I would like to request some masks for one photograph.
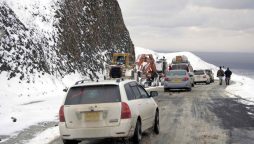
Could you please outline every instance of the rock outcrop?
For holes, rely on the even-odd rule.
[[[52,27],[50,32],[38,30],[40,28],[28,26],[20,20],[12,7],[4,2],[0,3],[0,28],[4,33],[0,40],[0,73],[6,71],[9,73],[8,78],[16,77],[17,76],[22,80],[24,79],[30,82],[30,75],[34,73],[48,73],[55,76],[64,76],[74,72],[78,72],[93,79],[104,72],[105,64],[111,62],[111,56],[113,52],[126,52],[134,54],[134,47],[129,35],[129,33],[124,24],[120,8],[116,0],[66,0],[59,2],[55,1],[54,4],[47,7],[42,7],[46,10],[53,7],[54,16],[53,19],[54,23],[50,23]],[[36,10],[36,7],[40,7],[37,5],[31,15],[35,17],[39,17],[42,22],[47,22],[51,20]]]

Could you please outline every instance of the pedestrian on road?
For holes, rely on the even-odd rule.
[[[225,72],[225,79],[226,85],[229,85],[230,80],[232,73],[229,69],[228,67],[227,70]]]
[[[221,65],[220,68],[217,72],[217,76],[219,79],[219,84],[222,85],[222,81],[224,76],[224,70],[223,72]]]

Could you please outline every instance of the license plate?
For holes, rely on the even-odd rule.
[[[174,83],[180,83],[182,81],[179,79],[175,80],[174,79]]]
[[[86,112],[84,116],[85,116],[85,121],[99,121],[100,117],[100,112]]]

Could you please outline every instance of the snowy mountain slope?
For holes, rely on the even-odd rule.
[[[43,0],[0,0],[0,29],[3,34],[0,39],[0,115],[2,123],[0,125],[0,140],[2,135],[14,135],[16,132],[42,121],[52,121],[57,120],[58,109],[62,101],[64,95],[62,89],[71,85],[78,80],[88,78],[101,78],[104,71],[104,64],[111,62],[111,52],[131,52],[134,56],[134,47],[130,38],[129,33],[124,24],[120,8],[116,0],[98,0],[100,1],[88,0],[84,1],[80,0],[73,1]],[[17,122],[13,123],[11,117],[17,118]]]
[[[110,62],[112,52],[129,52],[134,54],[134,47],[130,38],[129,33],[124,24],[120,8],[116,0],[103,0],[97,1],[91,0],[81,1],[83,0],[69,1],[47,0],[1,0],[0,5],[1,9],[0,14],[0,29],[3,29],[4,34],[0,41],[0,73],[7,70],[9,79],[19,75],[21,81],[30,82],[30,77],[35,73],[43,74],[46,73],[59,77],[63,77],[76,71],[92,79],[98,77],[97,73],[103,73],[105,68],[105,64]]]

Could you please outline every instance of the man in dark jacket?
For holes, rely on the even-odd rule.
[[[217,72],[217,76],[219,79],[219,84],[222,85],[222,80],[224,76],[224,72],[221,67],[220,68]]]
[[[230,78],[232,74],[232,73],[229,69],[228,67],[227,70],[225,72],[225,77],[226,85],[229,85]]]

